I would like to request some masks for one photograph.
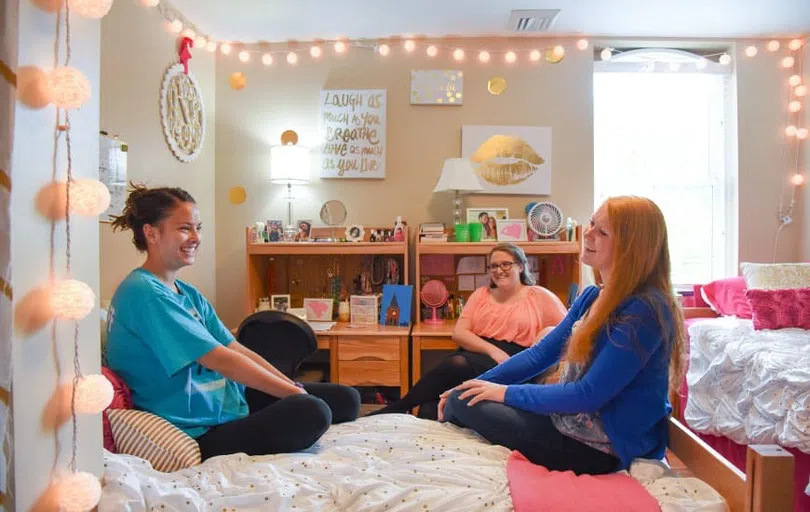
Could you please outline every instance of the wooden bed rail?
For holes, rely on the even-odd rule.
[[[789,512],[793,510],[794,460],[792,454],[775,445],[752,445],[748,447],[746,474],[742,472],[711,447],[693,433],[675,418],[670,418],[669,429],[669,447],[694,475],[711,486],[725,498],[731,512]]]

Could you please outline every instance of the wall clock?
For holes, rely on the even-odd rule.
[[[179,63],[169,67],[164,75],[160,95],[160,110],[163,129],[167,142],[176,158],[181,161],[187,163],[195,160],[201,151],[205,135],[205,116],[203,99],[199,85],[192,73],[185,74],[183,64]]]

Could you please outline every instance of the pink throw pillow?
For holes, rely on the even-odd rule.
[[[507,461],[507,473],[509,486],[515,512],[551,512],[566,511],[589,512],[660,512],[658,501],[644,489],[640,483],[625,473],[618,473],[594,476],[588,475],[576,475],[570,471],[551,471],[542,466],[531,463],[519,452],[514,450]]]
[[[810,288],[798,288],[794,289],[764,290],[760,289],[750,289],[745,293],[753,309],[753,322],[755,330],[771,330],[787,328],[797,328],[810,330]]]
[[[109,380],[113,387],[114,391],[114,395],[111,403],[108,409],[133,409],[133,404],[131,396],[131,392],[122,378],[106,367],[102,366],[102,374]],[[105,449],[113,453],[117,453],[117,449],[114,440],[111,424],[106,410],[102,413],[103,429],[103,444]]]
[[[705,285],[701,289],[702,297],[712,310],[721,316],[735,316],[739,318],[749,319],[752,318],[752,310],[746,295],[747,286],[744,277],[733,277],[714,281]]]

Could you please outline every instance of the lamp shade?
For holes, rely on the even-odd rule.
[[[434,189],[434,192],[448,191],[467,192],[474,192],[483,190],[470,160],[465,158],[450,158],[445,160],[440,177]]]
[[[309,180],[309,171],[310,161],[308,148],[290,144],[271,147],[271,182],[278,184],[306,184]]]

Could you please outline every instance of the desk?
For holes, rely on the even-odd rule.
[[[459,348],[458,344],[452,340],[452,335],[455,321],[446,321],[440,324],[431,324],[421,323],[414,326],[411,333],[413,347],[412,352],[412,385],[416,383],[421,377],[421,352],[424,350],[455,350]]]
[[[408,341],[410,328],[379,325],[365,325],[338,323],[329,330],[317,332],[318,348],[330,350],[331,382],[352,386],[398,386],[403,397],[409,389],[409,367]]]

